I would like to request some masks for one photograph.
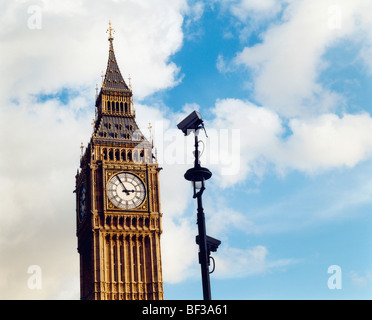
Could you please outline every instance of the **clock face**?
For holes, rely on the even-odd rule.
[[[84,184],[82,184],[82,185],[79,192],[79,212],[79,217],[81,221],[84,217],[86,213],[87,208],[86,203],[86,189]]]
[[[129,173],[120,173],[113,176],[109,181],[107,185],[107,193],[110,200],[116,207],[123,209],[132,209],[136,208],[142,204],[145,198],[146,194],[145,188],[143,182],[136,175]]]

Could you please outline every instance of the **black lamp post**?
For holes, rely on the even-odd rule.
[[[202,195],[205,189],[205,181],[211,178],[212,174],[208,168],[201,167],[199,160],[198,139],[198,130],[204,127],[202,118],[198,112],[194,111],[186,118],[178,124],[178,128],[188,135],[191,131],[195,131],[195,153],[194,151],[195,158],[194,167],[188,170],[187,171],[184,176],[186,180],[191,181],[193,186],[193,198],[197,198],[197,212],[198,236],[196,237],[196,241],[199,246],[199,262],[201,266],[201,270],[203,290],[203,296],[204,300],[211,300],[211,294],[209,273],[209,259],[210,251],[216,251],[220,241],[207,236],[206,233],[205,217],[202,202]],[[210,248],[212,244],[208,242],[214,242],[214,250]]]

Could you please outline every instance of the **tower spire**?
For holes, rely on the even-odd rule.
[[[114,40],[113,34],[116,31],[112,27],[110,19],[109,23],[109,27],[106,32],[107,32],[109,36],[108,39],[110,43],[109,48],[109,55],[107,67],[105,75],[103,80],[102,87],[107,90],[115,92],[126,92],[130,91],[122,76],[117,63],[114,51],[113,44],[113,38]]]
[[[76,176],[76,234],[78,238],[77,248],[80,256],[80,299],[113,300],[155,300],[164,298],[161,258],[160,236],[162,232],[161,224],[162,214],[160,210],[159,171],[158,164],[153,160],[152,145],[142,133],[136,122],[131,88],[127,86],[120,72],[113,48],[113,31],[110,20],[108,31],[109,51],[106,73],[103,73],[102,86],[95,103],[96,113],[93,122],[93,131],[88,147],[81,147],[80,168]]]

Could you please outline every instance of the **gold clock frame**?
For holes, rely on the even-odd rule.
[[[149,193],[147,180],[146,173],[140,170],[136,171],[131,170],[127,169],[123,169],[121,170],[106,170],[105,179],[105,184],[104,182],[105,188],[104,192],[105,204],[105,208],[107,211],[122,212],[126,212],[124,213],[131,212],[135,213],[142,212],[148,212],[149,207],[149,203],[148,199]],[[108,196],[107,191],[107,186],[110,179],[121,173],[126,173],[134,175],[143,183],[145,191],[145,197],[141,205],[135,208],[131,209],[123,209],[116,206],[111,202]]]

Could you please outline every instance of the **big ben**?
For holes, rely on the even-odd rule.
[[[159,186],[159,167],[152,153],[152,142],[147,140],[136,124],[132,90],[123,79],[116,60],[113,45],[113,30],[110,23],[109,30],[109,51],[107,67],[100,91],[97,95],[95,106],[95,118],[92,136],[80,159],[80,168],[76,176],[76,210],[78,249],[80,260],[80,299],[97,300],[154,300],[163,299],[163,287],[160,242],[160,236],[162,232]]]

